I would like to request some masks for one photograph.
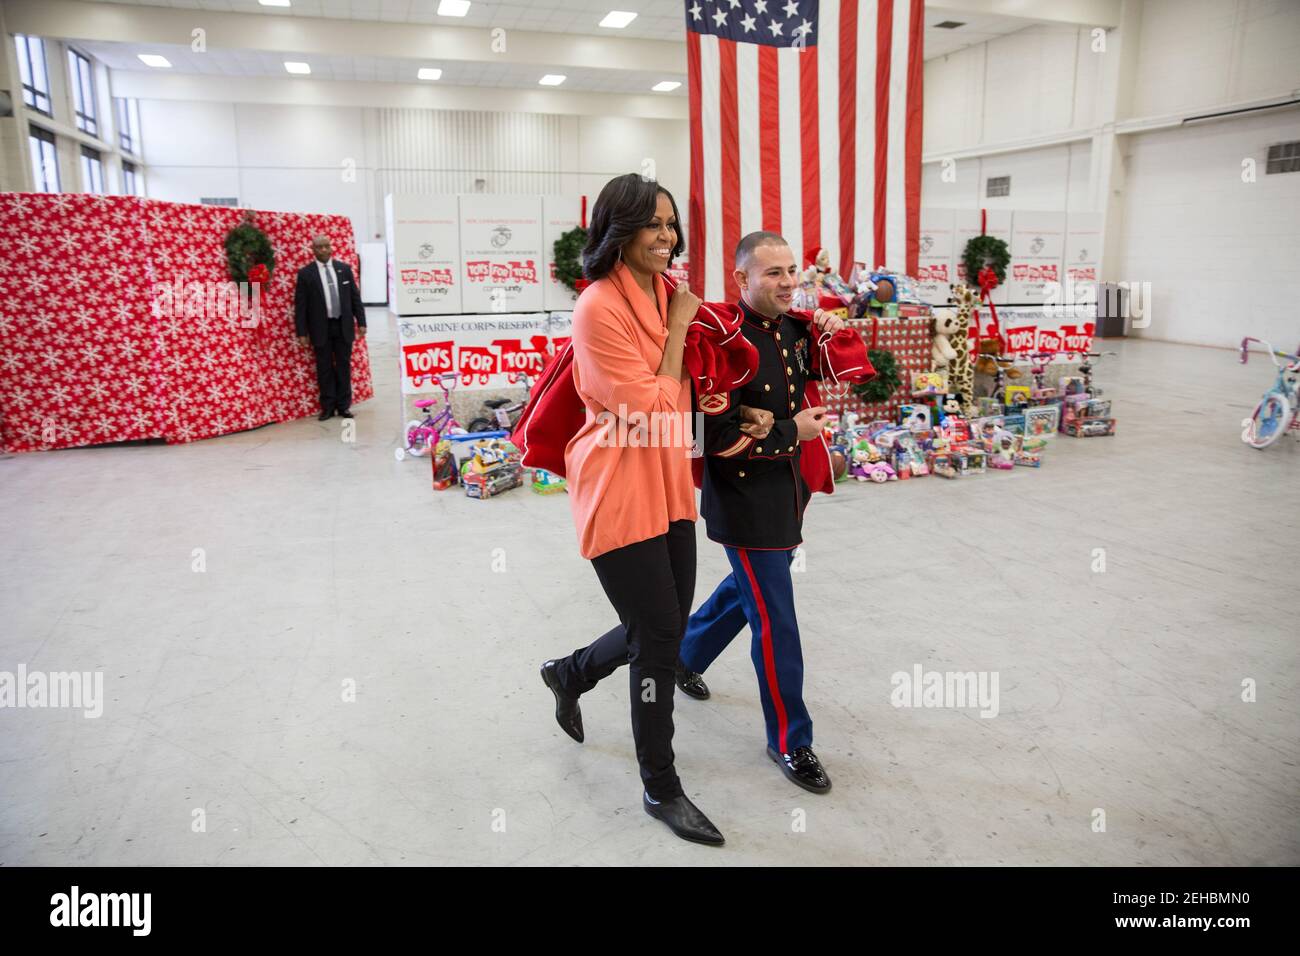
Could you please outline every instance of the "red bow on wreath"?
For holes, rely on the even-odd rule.
[[[261,263],[257,263],[250,268],[248,272],[248,278],[250,283],[257,284],[263,284],[269,282],[270,277],[270,273],[266,265]]]
[[[981,302],[987,302],[991,318],[990,332],[1000,339],[1001,335],[995,307],[991,298],[991,291],[997,287],[999,283],[996,273],[992,267],[985,265],[978,273],[977,280],[979,285]],[[976,347],[978,349],[978,333]]]

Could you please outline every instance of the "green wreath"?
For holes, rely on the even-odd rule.
[[[588,240],[588,231],[579,225],[566,232],[555,241],[553,247],[553,259],[557,279],[572,291],[577,292],[576,282],[583,277],[581,253]]]
[[[273,272],[275,264],[275,258],[271,242],[265,233],[256,226],[250,217],[246,217],[243,222],[231,229],[226,236],[225,247],[230,278],[239,283],[249,282],[248,272],[254,265],[261,264],[265,265],[269,274]]]
[[[966,244],[963,255],[963,262],[966,272],[966,281],[972,288],[979,289],[978,273],[986,265],[991,266],[1000,285],[1006,281],[1006,270],[1010,260],[1009,248],[1004,240],[985,234],[973,238]]]
[[[853,385],[851,390],[867,404],[874,404],[888,401],[899,387],[901,383],[894,354],[886,349],[871,349],[868,353],[869,359],[877,374],[867,382]]]

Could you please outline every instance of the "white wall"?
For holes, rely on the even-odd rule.
[[[1088,27],[1036,26],[927,62],[922,204],[933,207],[1091,211],[1109,216],[1102,279],[1152,283],[1152,327],[1134,334],[1199,344],[1233,347],[1246,334],[1270,336],[1292,348],[1300,337],[1300,173],[1264,176],[1268,145],[1300,138],[1300,109],[1248,114],[1216,122],[1179,125],[1185,117],[1300,93],[1300,2],[1289,0],[1126,0],[1125,27],[1110,30],[1100,51]],[[991,175],[1012,176],[1010,198],[984,199],[984,181]],[[1169,127],[1114,136],[1118,161],[1112,162],[1110,126],[1112,122]],[[1256,182],[1242,183],[1242,160],[1256,159]],[[952,157],[955,182],[943,181],[944,157]],[[1123,54],[1132,62],[1121,70]]]
[[[1090,161],[1090,142],[1081,142],[1043,148],[956,160],[951,167],[950,181],[945,181],[943,162],[925,163],[922,170],[922,204],[927,207],[969,209],[974,208],[1049,211],[1081,211],[1091,209],[1089,183]],[[1007,197],[985,197],[985,183],[989,177],[1010,175],[1012,193]]]
[[[1214,104],[1238,102],[1256,97],[1296,92],[1300,84],[1300,3],[1295,0],[1146,0],[1141,6],[1141,39],[1132,98],[1133,116],[1157,115]]]
[[[240,203],[270,210],[337,213],[351,217],[358,240],[383,235],[383,194],[392,191],[467,193],[481,177],[490,193],[586,193],[593,197],[611,176],[641,169],[650,159],[660,181],[675,193],[684,218],[689,180],[688,125],[681,120],[358,107],[231,103],[141,99],[140,109],[150,197],[195,203],[202,196],[237,196]]]
[[[1096,104],[1102,57],[1093,51],[1090,31],[1083,27],[1035,26],[925,62],[924,151],[929,154],[1012,141],[1035,135],[1089,128],[1097,121]]]
[[[1160,339],[1233,347],[1247,334],[1270,339],[1280,348],[1293,349],[1300,340],[1300,173],[1264,175],[1268,144],[1300,138],[1300,110],[1166,130],[1126,138],[1124,149],[1127,174],[1118,276],[1150,283],[1153,302],[1152,327],[1137,334]],[[1256,159],[1255,182],[1242,181],[1242,160]]]

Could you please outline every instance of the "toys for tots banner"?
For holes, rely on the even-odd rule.
[[[543,284],[545,262],[542,252],[542,204],[540,196],[516,196],[474,194],[460,196],[463,311],[469,313],[532,312],[544,308]]]
[[[502,389],[520,385],[522,374],[535,380],[552,352],[568,342],[572,324],[571,313],[514,313],[501,315],[409,318],[398,323],[402,386],[404,394],[440,391],[436,377],[447,372],[458,373],[458,388]]]
[[[1000,333],[1005,351],[1010,354],[1025,355],[1037,352],[1080,353],[1091,349],[1095,327],[1095,309],[1081,306],[1060,308],[1042,307],[1004,307],[997,310],[998,322],[996,328],[987,308],[979,310],[978,317],[981,338],[994,338]]]

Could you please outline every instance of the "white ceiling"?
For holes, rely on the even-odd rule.
[[[75,45],[115,70],[145,71],[162,75],[170,73],[193,73],[217,76],[261,76],[290,77],[283,65],[286,60],[310,63],[312,74],[295,78],[306,83],[312,80],[361,81],[506,88],[538,88],[538,80],[546,73],[562,73],[568,78],[559,89],[608,93],[630,93],[673,97],[686,95],[686,75],[665,71],[652,73],[632,70],[605,70],[565,65],[541,66],[495,61],[441,61],[368,56],[336,56],[290,52],[279,53],[247,50],[211,49],[203,53],[194,53],[188,45],[141,44],[94,41],[76,41]],[[135,55],[142,52],[162,54],[172,65],[171,70],[146,67]],[[651,87],[663,80],[676,80],[683,85],[671,93],[652,93]],[[424,66],[443,70],[438,81],[419,81],[417,71]]]
[[[1032,21],[1016,17],[993,15],[965,15],[952,12],[933,12],[928,9],[925,13],[924,55],[927,60],[953,53],[958,50],[1018,31],[1032,25]],[[952,29],[936,29],[935,24],[945,21],[961,22],[962,26]]]
[[[293,0],[290,8],[262,6],[255,0],[91,0],[95,2],[294,17],[318,17],[399,23],[437,23],[458,27],[501,27],[544,32],[667,40],[683,39],[685,13],[683,0],[516,0],[503,3],[473,0],[466,18],[438,17],[438,0]],[[1035,21],[1024,18],[983,14],[970,16],[963,13],[926,11],[925,55],[928,60],[1023,28]],[[625,29],[613,30],[599,27],[599,21],[614,8],[639,14]],[[935,29],[933,24],[946,20],[961,21],[964,25],[956,29]]]
[[[687,76],[681,72],[590,68],[576,63],[520,64],[502,58],[443,61],[369,55],[334,55],[287,50],[281,52],[211,47],[204,53],[194,53],[189,45],[81,40],[76,44],[115,70],[167,74],[177,73],[240,77],[287,77],[284,60],[308,61],[313,72],[297,81],[327,80],[353,82],[427,83],[431,86],[536,89],[544,73],[559,73],[567,76],[562,91],[685,97]],[[684,0],[519,0],[503,3],[474,0],[465,18],[438,17],[438,0],[293,0],[290,8],[262,6],[255,0],[90,0],[97,3],[286,17],[326,18],[387,23],[440,24],[457,28],[501,28],[608,38],[614,44],[622,38],[684,41]],[[1023,18],[926,9],[925,56],[930,59],[1022,29],[1035,21]],[[612,9],[638,12],[637,18],[624,30],[609,30],[597,24]],[[162,53],[173,65],[171,70],[150,70],[136,57],[138,53]],[[443,71],[439,81],[420,81],[416,74],[420,67],[435,67]],[[665,79],[682,84],[673,92],[655,94],[650,88]],[[934,25],[947,19],[963,22],[958,29],[939,29]],[[682,67],[681,57],[668,66]],[[702,0],[706,5],[727,0]]]
[[[293,0],[290,8],[262,6],[255,0],[92,0],[102,2],[239,13],[254,13],[276,16],[319,17],[400,23],[439,23],[455,27],[500,27],[561,33],[668,40],[681,38],[684,28],[684,6],[681,0],[520,0],[504,3],[473,0],[468,15],[462,18],[437,16],[438,0]],[[599,21],[611,10],[637,12],[637,18],[625,28],[616,30],[598,27]]]

